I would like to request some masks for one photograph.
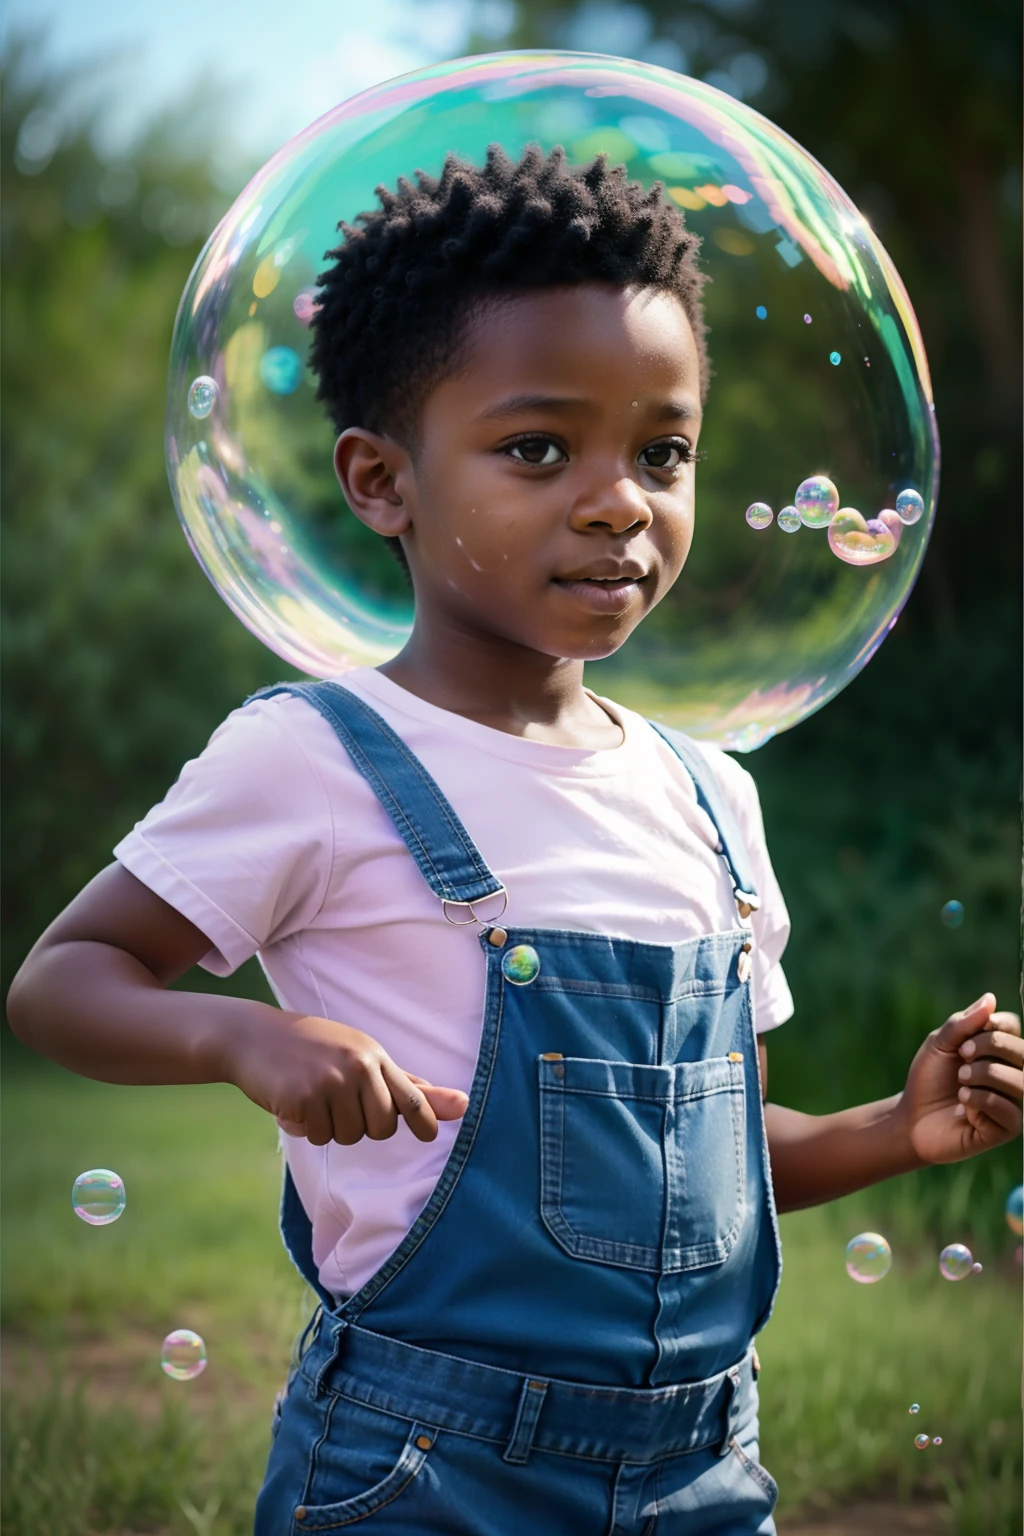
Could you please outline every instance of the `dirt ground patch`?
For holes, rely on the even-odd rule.
[[[797,1518],[780,1522],[780,1536],[948,1536],[951,1527],[948,1507],[941,1504],[903,1504],[869,1501],[851,1505],[844,1509],[803,1519]]]

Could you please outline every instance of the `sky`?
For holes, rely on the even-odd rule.
[[[300,129],[352,94],[380,81],[464,51],[470,30],[499,37],[510,17],[509,0],[169,0],[5,0],[2,35],[32,30],[42,35],[44,57],[58,65],[91,64],[96,94],[103,102],[103,144],[114,153],[161,107],[181,100],[201,85],[224,96],[234,147],[247,159],[265,157]]]

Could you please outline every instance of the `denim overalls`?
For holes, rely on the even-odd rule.
[[[266,1478],[256,1509],[256,1536],[300,1536],[362,1524],[381,1536],[464,1533],[468,1536],[638,1536],[642,1533],[774,1533],[775,1485],[758,1460],[755,1334],[767,1320],[779,1278],[779,1250],[768,1166],[749,982],[751,934],[747,925],[673,944],[644,943],[571,930],[531,930],[515,926],[515,890],[504,893],[432,777],[379,715],[341,685],[279,685],[320,710],[380,800],[449,920],[475,924],[487,988],[479,1054],[468,1107],[440,1180],[409,1232],[373,1278],[340,1305],[320,1284],[313,1259],[311,1225],[286,1170],[281,1222],[288,1253],[321,1300],[278,1410]],[[661,730],[694,779],[700,803],[716,825],[742,918],[755,906],[745,848],[705,760],[686,738]]]

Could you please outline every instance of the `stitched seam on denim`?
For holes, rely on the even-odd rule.
[[[740,1445],[737,1436],[732,1436],[729,1446],[743,1467],[768,1496],[777,1496],[778,1488],[775,1481],[763,1466],[749,1457]]]
[[[448,1159],[426,1205],[391,1257],[339,1311],[348,1321],[356,1320],[410,1260],[439,1218],[456,1187],[468,1161],[484,1114],[496,1065],[503,1013],[504,990],[498,968],[498,953],[492,949],[486,963],[494,966],[493,978],[489,977],[485,994],[484,1017],[477,1065],[470,1091],[470,1100]]]
[[[304,1530],[330,1530],[354,1523],[377,1512],[398,1497],[420,1472],[430,1451],[410,1445],[420,1425],[414,1423],[409,1439],[394,1469],[374,1487],[361,1494],[332,1506],[319,1506],[322,1510],[334,1509],[341,1512],[347,1509],[346,1518],[310,1524],[310,1517],[316,1514],[317,1506],[307,1506],[307,1512],[302,1525]],[[400,1479],[397,1486],[391,1486],[396,1479]]]
[[[729,1103],[730,1117],[733,1131],[736,1174],[736,1210],[732,1226],[726,1233],[698,1244],[666,1249],[665,1258],[666,1269],[672,1273],[682,1273],[724,1262],[736,1244],[746,1211],[745,1188],[746,1165],[745,1150],[745,1093],[737,1091]]]
[[[564,1185],[565,1102],[563,1093],[541,1081],[541,1218],[548,1231],[570,1256],[606,1262],[622,1267],[640,1268],[646,1271],[657,1270],[659,1256],[656,1248],[597,1238],[575,1232],[562,1210]],[[540,1063],[542,1070],[548,1064]]]
[[[633,1102],[665,1104],[689,1104],[726,1093],[742,1096],[744,1088],[743,1082],[727,1083],[682,1093],[673,1093],[670,1086],[667,1092],[660,1094],[647,1094],[635,1091],[570,1086],[561,1082],[556,1084],[547,1083],[541,1084],[544,1091],[569,1096],[593,1098],[610,1098],[623,1103]]]
[[[429,793],[436,809],[444,820],[452,837],[459,845],[470,865],[477,880],[493,883],[495,895],[501,885],[486,864],[469,835],[433,778],[400,737],[379,714],[349,690],[328,682],[321,687],[348,695],[363,712],[363,718],[382,738],[386,743],[400,754],[422,788]],[[438,873],[439,880],[444,878]]]
[[[638,984],[611,983],[561,976],[556,973],[542,972],[532,985],[537,992],[560,993],[644,1001],[656,1004],[670,1005],[696,998],[727,996],[734,989],[727,976],[724,980],[708,979],[695,979],[666,997],[659,989]],[[538,944],[543,944],[543,934],[528,936],[537,938]]]
[[[307,1477],[302,1498],[299,1503],[304,1505],[313,1486],[314,1480],[316,1474],[319,1452],[329,1435],[335,1406],[334,1400],[327,1403],[324,1419],[323,1431],[311,1448],[307,1470]]]

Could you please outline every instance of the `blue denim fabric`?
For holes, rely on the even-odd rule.
[[[511,924],[478,935],[487,984],[480,1050],[466,1115],[436,1189],[398,1248],[361,1290],[339,1303],[321,1288],[313,1261],[309,1221],[286,1174],[281,1229],[293,1260],[321,1298],[322,1310],[282,1403],[256,1518],[257,1536],[337,1529],[366,1519],[375,1531],[502,1533],[532,1521],[537,1532],[773,1532],[774,1485],[758,1460],[756,1386],[750,1341],[769,1316],[780,1267],[749,992],[738,965],[750,931],[742,927],[667,946],[576,932],[517,928]],[[375,713],[340,686],[292,687],[325,714],[378,794],[438,899],[465,904],[500,888],[437,786]],[[715,786],[704,784],[701,799],[715,819],[735,889],[751,895],[746,852],[734,826],[715,813]],[[526,986],[505,980],[502,957],[517,944],[536,949],[541,972]],[[703,762],[687,743],[691,773]]]

